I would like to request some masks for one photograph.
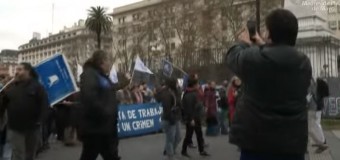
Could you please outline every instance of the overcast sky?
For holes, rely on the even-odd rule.
[[[18,49],[18,46],[28,42],[32,37],[33,32],[37,32],[41,33],[42,37],[46,37],[52,30],[52,4],[54,4],[54,18],[53,33],[57,33],[65,26],[69,27],[71,26],[80,19],[86,19],[87,15],[87,9],[91,6],[98,6],[98,5],[106,7],[111,14],[113,8],[136,2],[141,0],[0,0],[0,50],[5,49]]]

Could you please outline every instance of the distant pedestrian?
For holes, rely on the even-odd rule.
[[[316,82],[312,79],[311,84],[307,98],[308,105],[309,109],[309,133],[315,144],[313,146],[317,147],[316,153],[321,153],[328,149],[326,142],[325,136],[321,125],[321,120],[322,112],[324,108],[324,98],[325,98],[330,95],[329,94],[329,89],[327,84],[323,79],[319,78],[318,78]]]
[[[218,92],[217,92],[216,88],[216,84],[214,81],[210,81],[212,82],[209,82],[207,87],[205,88],[204,93],[204,102],[206,109],[206,118],[207,126],[206,135],[209,136],[215,136],[219,134],[218,131],[218,110],[217,101],[219,98]]]
[[[295,48],[299,28],[297,17],[291,12],[284,9],[275,9],[265,19],[265,39],[261,38],[257,32],[251,38],[247,28],[243,29],[239,36],[240,43],[231,47],[227,54],[226,59],[230,69],[242,80],[242,94],[237,101],[236,108],[236,112],[231,127],[230,134],[230,142],[240,147],[241,151],[241,160],[304,160],[307,148],[308,132],[306,97],[312,75],[312,70],[309,58]]]
[[[184,109],[184,118],[186,126],[186,134],[185,138],[183,142],[182,151],[182,155],[186,157],[190,157],[187,151],[187,147],[189,146],[194,132],[196,133],[196,137],[198,142],[198,146],[199,152],[201,156],[209,156],[209,154],[205,151],[204,146],[204,140],[202,130],[202,118],[204,114],[204,109],[203,102],[199,100],[199,85],[197,80],[195,79],[189,79],[188,82],[188,86],[183,96],[182,101],[182,105]]]
[[[111,65],[108,54],[105,52],[100,50],[93,53],[92,57],[84,64],[84,71],[81,76],[80,89],[80,99],[82,112],[80,128],[80,133],[83,144],[82,152],[80,160],[95,160],[100,153],[104,160],[119,160],[118,151],[118,131],[117,127],[118,119],[118,101],[116,97],[116,93],[117,89],[108,76],[110,72]]]
[[[241,95],[241,84],[242,84],[241,80],[237,77],[235,77],[237,76],[233,77],[229,86],[228,91],[228,97],[229,115],[229,123],[231,124],[233,121],[236,110],[236,105],[237,101]]]
[[[166,83],[166,88],[163,89],[160,96],[159,97],[160,103],[161,103],[163,107],[162,122],[163,128],[166,138],[165,144],[166,142],[164,154],[170,159],[168,160],[173,160],[177,147],[181,141],[180,126],[181,114],[180,95],[177,88],[177,81],[174,79],[169,79]]]
[[[10,141],[12,148],[13,152],[12,156],[12,160],[34,160],[35,158],[39,140],[41,137],[41,132],[42,122],[44,115],[45,110],[49,107],[47,95],[43,87],[39,82],[37,73],[36,73],[31,65],[27,63],[20,63],[17,68],[15,80],[11,86],[5,91],[4,96],[2,100],[1,107],[1,117],[6,109],[7,110],[8,120],[8,125]]]
[[[222,86],[223,87],[219,89],[219,96],[220,98],[218,99],[219,115],[218,117],[219,121],[219,125],[221,133],[221,134],[225,135],[228,134],[228,105],[229,107],[228,102],[227,91],[228,85],[228,81],[224,81]]]

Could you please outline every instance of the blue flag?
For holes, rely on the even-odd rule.
[[[162,66],[163,74],[164,76],[171,77],[173,70],[173,64],[170,62],[166,60],[163,60],[163,68]]]
[[[183,87],[182,85],[183,89],[184,90],[187,88],[189,76],[186,74],[183,76]]]
[[[59,102],[75,92],[77,92],[77,88],[75,80],[66,59],[63,55],[59,54],[56,55],[44,61],[36,66],[35,69],[39,75],[39,79],[41,83],[44,87],[46,91],[48,96],[49,102],[51,106]]]

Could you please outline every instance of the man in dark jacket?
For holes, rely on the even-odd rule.
[[[110,71],[111,65],[108,59],[108,54],[103,51],[96,51],[90,59],[84,64],[84,71],[81,76],[80,91],[80,100],[82,112],[80,128],[81,139],[83,142],[83,148],[80,160],[95,160],[100,153],[104,160],[119,160],[118,151],[118,132],[117,128],[118,114],[118,102],[116,98],[116,93],[117,89],[108,76]]]
[[[38,80],[38,76],[31,65],[27,63],[22,63],[18,65],[15,80],[9,88],[5,90],[1,105],[1,110],[0,115],[3,116],[6,109],[7,110],[8,118],[8,123],[10,142],[12,145],[13,151],[12,156],[12,160],[31,160],[35,159],[36,150],[37,148],[40,136],[40,129],[44,115],[44,111],[48,108],[48,100],[47,95],[43,87]]]
[[[265,37],[267,44],[257,34],[253,37],[257,45],[252,45],[247,28],[239,37],[241,43],[232,47],[228,52],[226,60],[230,68],[243,81],[244,89],[243,93],[238,102],[234,121],[231,128],[230,138],[230,142],[237,145],[241,148],[241,160],[253,160],[257,159],[266,160],[304,160],[304,155],[307,149],[308,131],[307,119],[306,96],[312,74],[310,61],[306,55],[297,51],[295,45],[298,32],[298,21],[294,14],[287,10],[282,9],[278,9],[271,12],[266,18],[266,25],[267,33]]]
[[[188,157],[190,157],[187,152],[187,148],[190,144],[193,133],[195,131],[196,135],[198,143],[198,148],[201,156],[209,156],[209,155],[204,149],[204,142],[202,130],[202,119],[204,112],[204,108],[203,104],[199,99],[199,85],[197,80],[195,79],[189,79],[188,82],[188,87],[185,92],[182,99],[182,105],[184,109],[184,118],[186,125],[186,133],[182,148],[182,155]]]

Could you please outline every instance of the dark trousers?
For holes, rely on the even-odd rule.
[[[249,152],[241,151],[241,156],[240,160],[305,160],[305,158],[303,154],[301,155],[275,155],[267,154],[253,153]]]
[[[20,132],[12,130],[9,131],[9,139],[12,146],[12,160],[34,160],[36,155],[36,151],[39,140],[40,135],[41,137],[40,129],[33,129],[33,130],[22,132]]]
[[[199,152],[203,152],[204,150],[204,142],[202,130],[202,126],[201,121],[195,121],[195,126],[192,126],[189,121],[188,123],[187,121],[186,126],[186,133],[184,141],[183,140],[182,152],[185,153],[187,152],[187,148],[188,146],[191,142],[192,136],[194,132],[195,132],[197,139],[198,146]]]
[[[107,136],[103,135],[83,135],[82,139],[83,143],[83,147],[81,156],[80,160],[96,160],[99,154],[100,155],[102,156],[103,160],[119,160],[118,151],[118,138],[115,138],[111,135]]]

